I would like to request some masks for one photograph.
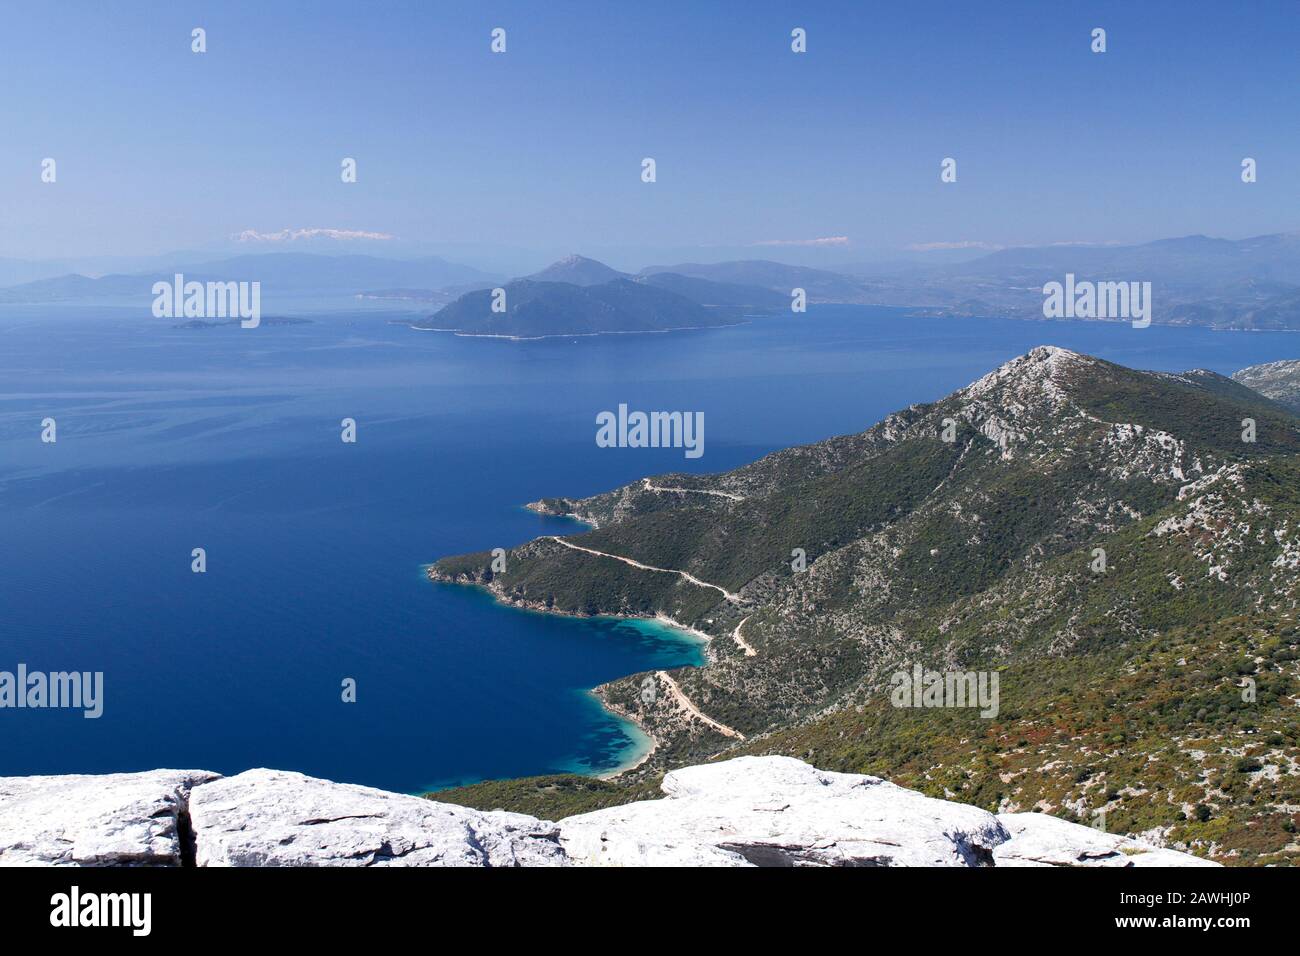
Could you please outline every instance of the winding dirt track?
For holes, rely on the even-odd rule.
[[[757,656],[757,651],[744,640],[741,631],[744,625],[753,615],[750,615],[741,620],[734,630],[732,636],[735,642],[744,652],[746,656]]]
[[[741,501],[745,500],[743,496],[722,491],[707,489],[697,489],[674,487],[653,486],[648,478],[643,478],[642,481],[645,489],[649,491],[668,493],[691,493],[712,495],[735,501]]]
[[[656,676],[667,685],[668,691],[672,694],[678,705],[692,716],[726,736],[741,740],[745,739],[744,735],[738,731],[708,717],[698,710],[676,683],[666,672],[661,670],[656,672]]]
[[[718,585],[703,581],[688,573],[680,570],[655,567],[638,562],[632,559],[607,553],[575,544],[557,536],[549,536],[551,540],[572,549],[595,555],[613,559],[643,570],[655,572],[676,574],[695,585],[712,589],[718,591],[729,601],[734,603],[740,600],[739,595],[729,591]]]

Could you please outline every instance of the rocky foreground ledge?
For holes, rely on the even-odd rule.
[[[664,799],[638,802],[550,822],[503,811],[486,812],[360,786],[335,783],[291,772],[259,769],[228,777],[204,771],[161,770],[141,773],[0,778],[0,865],[113,866],[1040,866],[1216,866],[1212,862],[1037,813],[993,814],[972,806],[934,799],[871,776],[827,772],[787,757],[746,757],[673,771],[663,779]]]

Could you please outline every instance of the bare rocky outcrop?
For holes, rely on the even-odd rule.
[[[1041,813],[1006,813],[997,817],[1010,834],[1010,839],[993,850],[996,866],[1130,867],[1219,866],[1214,862],[1176,851],[1152,846],[1121,835],[1110,834]]]
[[[668,799],[635,803],[561,820],[561,842],[573,861],[591,865],[788,866],[991,866],[994,848],[1009,837],[995,816],[978,808],[934,799],[871,776],[826,772],[789,757],[746,757],[669,772],[662,785]]]
[[[1239,370],[1231,376],[1233,380],[1273,400],[1295,412],[1300,412],[1300,360],[1283,360],[1253,366]]]
[[[218,779],[219,774],[192,770],[157,770],[139,773],[13,777],[0,778],[0,865],[103,866],[181,866],[186,849],[187,801],[191,788]]]
[[[0,778],[0,865],[134,866],[448,866],[452,867],[657,866],[1181,866],[1218,864],[1036,813],[994,815],[977,807],[931,798],[872,776],[822,771],[791,757],[744,757],[673,771],[663,781],[664,799],[637,802],[549,822],[516,813],[485,811],[282,771],[259,769],[227,777],[201,771],[164,771],[96,776]]]
[[[500,811],[485,812],[362,786],[336,783],[291,772],[257,769],[221,780],[193,792],[190,810],[197,848],[196,861],[199,866],[555,866],[564,862],[553,825],[528,816]]]

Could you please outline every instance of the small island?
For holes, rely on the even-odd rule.
[[[770,290],[666,274],[631,276],[593,260],[572,255],[531,276],[515,279],[496,289],[476,289],[465,293],[431,316],[413,323],[411,328],[464,335],[516,339],[666,332],[705,329],[740,324],[746,315],[787,305],[788,298]]]

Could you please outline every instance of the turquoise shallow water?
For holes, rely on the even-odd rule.
[[[72,711],[0,710],[0,774],[198,767],[226,772],[267,765],[400,790],[551,771],[603,772],[635,757],[645,740],[596,704],[587,689],[628,672],[700,663],[701,645],[655,623],[573,619],[502,608],[480,591],[427,583],[420,566],[440,556],[579,530],[572,521],[535,516],[519,505],[546,495],[587,495],[664,470],[717,471],[737,466],[775,448],[864,428],[896,408],[942,396],[1034,345],[1055,343],[1142,368],[1232,370],[1256,362],[1300,356],[1300,339],[1288,334],[1237,334],[1100,324],[915,320],[896,310],[832,307],[708,332],[515,343],[412,332],[376,312],[317,314],[309,325],[177,331],[128,309],[0,309],[0,668],[104,671],[104,717],[91,721]],[[705,412],[705,456],[689,461],[677,450],[596,448],[594,416],[621,403],[640,408]],[[358,443],[339,442],[341,418],[358,420]],[[58,420],[58,443],[39,443],[40,421]],[[189,572],[193,547],[207,550],[208,573]],[[340,702],[340,681],[357,680],[357,703]]]

